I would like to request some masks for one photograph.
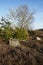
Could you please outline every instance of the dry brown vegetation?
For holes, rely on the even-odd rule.
[[[38,40],[34,38],[33,40],[31,39],[28,41],[20,41],[20,43],[26,48],[21,47],[23,46],[19,47],[17,47],[13,48],[15,47],[10,47],[10,46],[6,44],[2,44],[5,43],[1,41],[1,38],[0,41],[0,65],[43,65],[43,41],[38,41]]]

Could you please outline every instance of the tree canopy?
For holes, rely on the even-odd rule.
[[[11,9],[10,12],[9,18],[14,21],[15,24],[17,21],[17,26],[20,28],[31,29],[33,24],[34,18],[33,14],[34,16],[34,11],[31,11],[28,7],[27,5],[23,5],[19,7],[18,7],[15,11]]]

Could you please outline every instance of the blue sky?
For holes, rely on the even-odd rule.
[[[26,6],[27,4],[32,11],[34,9],[36,12],[34,16],[34,23],[33,28],[36,29],[43,28],[43,0],[0,0],[0,17],[3,16],[7,15],[8,12],[9,14],[9,9],[14,8],[12,9],[16,9],[18,6],[26,4]]]

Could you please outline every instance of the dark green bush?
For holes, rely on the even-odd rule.
[[[28,30],[28,33],[31,35],[35,35],[35,31],[31,30]]]

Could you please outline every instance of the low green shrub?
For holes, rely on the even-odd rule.
[[[14,38],[21,40],[27,40],[29,37],[28,31],[22,28],[16,28],[15,31]]]

